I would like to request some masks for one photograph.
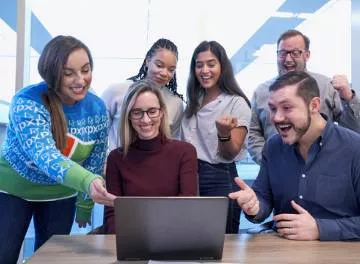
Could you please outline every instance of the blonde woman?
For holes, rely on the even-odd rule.
[[[155,83],[149,80],[141,80],[131,85],[124,98],[121,115],[120,133],[121,147],[114,150],[110,153],[107,160],[106,177],[107,190],[112,194],[118,196],[195,196],[197,192],[197,157],[195,149],[191,144],[170,138],[170,131],[168,123],[167,109],[160,90]],[[105,207],[105,233],[114,233],[114,211],[112,207]]]

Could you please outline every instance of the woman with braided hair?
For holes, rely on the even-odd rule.
[[[178,94],[177,90],[176,73],[176,68],[178,57],[178,53],[176,45],[171,41],[167,39],[161,38],[154,43],[148,51],[137,75],[129,78],[127,82],[112,85],[103,93],[102,98],[104,100],[110,120],[109,143],[109,151],[110,151],[120,146],[119,129],[122,102],[123,100],[123,96],[128,88],[133,82],[144,79],[148,79],[156,83],[160,89],[168,110],[168,115],[172,138],[180,138],[180,126],[183,113],[183,105],[182,96]]]

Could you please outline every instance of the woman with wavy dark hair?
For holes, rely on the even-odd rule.
[[[233,71],[225,50],[217,41],[204,41],[197,46],[192,56],[190,68],[190,73],[187,86],[187,106],[185,110],[185,116],[182,121],[182,136],[184,140],[193,144],[196,148],[198,156],[199,189],[201,196],[225,196],[239,189],[233,180],[237,175],[235,162],[242,158],[246,150],[246,142],[251,113],[249,101],[236,82]],[[230,201],[229,206],[226,233],[237,233],[239,226],[240,209],[235,202]]]

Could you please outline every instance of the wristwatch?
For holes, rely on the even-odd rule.
[[[222,142],[230,141],[231,139],[231,133],[230,135],[225,137],[218,135],[216,136],[218,136],[218,140]]]

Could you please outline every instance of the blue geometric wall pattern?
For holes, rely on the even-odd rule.
[[[285,18],[287,17],[270,17],[258,31],[256,31],[232,57],[231,60],[234,72],[236,74],[253,62],[256,59],[255,52],[260,49],[263,44],[274,44],[280,35],[285,31],[296,27],[304,21],[305,19],[297,17],[296,14],[307,13],[314,13],[331,0],[287,0],[278,8],[277,12],[287,12],[295,14],[293,17]]]
[[[36,50],[40,55],[45,45],[52,37],[51,35],[35,15],[31,12],[31,38],[30,43],[31,47]],[[17,11],[17,0],[0,0],[0,18],[13,30],[17,33],[17,17],[16,19]]]
[[[294,17],[270,17],[259,30],[256,31],[239,49],[232,57],[231,60],[235,74],[237,74],[255,60],[255,52],[260,49],[262,45],[275,43],[280,34],[289,29],[294,28],[300,24],[306,19],[295,16],[296,14],[307,13],[314,13],[331,0],[287,0],[278,8],[277,12],[286,12],[293,13]],[[32,12],[31,17],[31,46],[40,54],[44,46],[52,37],[51,35],[35,15]],[[0,17],[16,32],[16,0],[0,0]]]

